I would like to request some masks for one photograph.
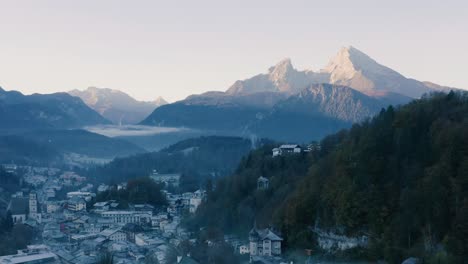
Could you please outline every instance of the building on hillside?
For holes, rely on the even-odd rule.
[[[3,164],[0,166],[4,168],[3,169],[7,172],[12,174],[16,174],[18,168],[17,165],[13,164]]]
[[[246,245],[240,245],[239,248],[239,254],[242,255],[249,254],[250,252],[250,250],[248,249],[250,249],[248,244],[244,244]]]
[[[67,194],[67,198],[70,199],[73,197],[79,197],[83,198],[86,202],[88,202],[92,200],[92,198],[96,196],[95,193],[87,192],[76,191],[74,192],[68,192]]]
[[[109,228],[102,231],[99,235],[102,236],[111,241],[126,241],[127,237],[127,236],[124,232],[117,228],[111,229],[113,228]]]
[[[102,211],[104,212],[100,212],[101,217],[105,219],[107,219],[112,223],[124,225],[128,223],[145,224],[149,224],[151,221],[152,214],[146,212],[130,211]]]
[[[199,206],[206,197],[206,191],[202,190],[199,190],[195,191],[189,201],[189,212],[191,213],[195,213]]]
[[[260,190],[265,190],[269,188],[269,180],[266,178],[262,176],[260,176],[257,181],[257,189]]]
[[[68,210],[76,212],[79,211],[86,210],[86,202],[82,197],[76,196],[74,196],[68,200],[67,205]]]
[[[281,255],[281,244],[283,239],[273,232],[268,228],[264,229],[257,229],[255,226],[249,233],[249,248],[250,256],[277,256]]]
[[[135,241],[135,236],[137,233],[141,233],[145,231],[144,230],[140,225],[133,223],[127,223],[122,229],[122,231],[126,233],[127,237],[127,240],[134,243]]]
[[[167,187],[171,186],[174,187],[178,187],[179,185],[181,174],[176,173],[168,174],[160,174],[155,170],[154,169],[152,173],[150,176],[151,179],[157,183],[161,183],[165,185]]]
[[[317,142],[312,142],[311,144],[307,145],[307,147],[304,151],[304,152],[308,152],[319,151],[321,150],[321,144]]]
[[[296,154],[301,153],[302,150],[300,146],[296,144],[284,144],[286,145],[282,145],[278,148],[274,148],[272,151],[273,155],[273,157],[290,154]]]

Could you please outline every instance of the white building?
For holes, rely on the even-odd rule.
[[[257,181],[257,189],[260,190],[265,190],[269,188],[269,180],[266,178],[262,176],[260,176]]]
[[[73,196],[72,198],[68,200],[67,204],[67,208],[70,210],[75,212],[78,211],[86,210],[86,201],[82,198],[78,196]]]
[[[74,192],[68,192],[67,194],[67,198],[70,199],[73,197],[80,197],[84,199],[84,200],[88,202],[91,201],[92,198],[95,197],[95,194],[90,192],[85,192],[78,191]]]
[[[250,249],[248,244],[244,245],[240,245],[239,248],[239,254],[243,255],[247,254],[251,253],[250,252],[249,248]]]
[[[203,190],[198,190],[194,192],[192,198],[190,198],[189,207],[189,212],[191,213],[195,213],[199,206],[206,197],[206,192]]]
[[[138,224],[145,223],[150,223],[152,214],[148,213],[149,212],[127,211],[105,211],[100,213],[102,218],[105,218],[109,220],[113,223],[120,224],[124,225],[128,223],[134,223]]]
[[[273,156],[274,157],[289,154],[296,154],[301,153],[302,150],[300,146],[296,144],[284,144],[286,145],[282,145],[278,148],[275,148],[272,150]]]
[[[281,244],[283,239],[267,228],[265,229],[258,229],[255,227],[249,232],[249,248],[250,256],[276,256],[281,255]]]
[[[139,234],[135,234],[135,244],[139,246],[145,246],[160,245],[165,243],[165,242],[156,236],[152,236],[142,233],[137,233]]]
[[[61,204],[59,202],[53,201],[47,201],[46,204],[46,212],[49,214],[54,213],[60,210],[61,208]]]
[[[157,183],[160,183],[165,184],[166,188],[168,186],[178,187],[179,185],[181,174],[174,173],[172,174],[160,174],[155,170],[153,170],[153,172],[150,176],[151,179]]]
[[[0,256],[0,264],[21,264],[50,263],[58,263],[58,256],[51,252],[49,248],[43,245],[31,245],[26,247],[28,249],[20,250],[14,255]]]

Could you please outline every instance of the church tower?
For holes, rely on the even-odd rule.
[[[29,214],[34,217],[37,213],[38,212],[37,205],[37,194],[35,192],[31,192],[29,195]]]

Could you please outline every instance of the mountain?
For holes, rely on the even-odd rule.
[[[32,129],[51,129],[78,128],[84,126],[100,124],[109,124],[110,122],[91,109],[79,98],[65,93],[43,94],[24,95],[16,91],[6,91],[0,88],[0,132],[7,133]]]
[[[350,46],[341,49],[338,53],[321,72],[329,75],[329,83],[348,86],[371,96],[377,96],[388,93],[396,93],[408,96],[414,98],[419,98],[422,94],[436,90],[440,90],[434,85],[427,85],[426,83],[405,77],[399,73],[389,68],[378,63],[367,55],[355,48]]]
[[[468,256],[468,172],[468,92],[434,93],[400,107],[389,107],[368,121],[353,125],[350,129],[326,137],[320,143],[321,148],[305,153],[272,157],[271,150],[274,146],[266,146],[252,151],[245,157],[232,175],[217,180],[214,184],[216,188],[208,189],[208,196],[188,225],[194,230],[207,229],[220,236],[234,233],[245,238],[254,224],[261,228],[270,227],[282,232],[284,250],[312,249],[315,255],[321,254],[354,257],[373,263],[384,260],[388,263],[400,263],[408,257],[418,257],[422,263],[464,263]],[[257,189],[257,180],[261,175],[269,180],[269,186],[267,190]],[[361,244],[355,242],[362,238],[366,241]]]
[[[284,59],[274,66],[270,67],[267,74],[260,74],[248,79],[241,81],[237,81],[225,92],[230,95],[249,94],[261,92],[279,92],[289,94],[297,93],[312,83],[324,83],[328,82],[328,74],[324,73],[316,73],[312,71],[298,71],[293,67],[290,59]]]
[[[224,92],[210,92],[190,96],[183,100],[158,108],[140,123],[145,125],[185,127],[224,133],[231,135],[270,137],[277,140],[298,141],[318,139],[328,134],[349,126],[353,123],[375,115],[383,106],[403,104],[426,93],[437,91],[447,91],[453,89],[428,82],[422,82],[407,78],[395,71],[378,63],[367,55],[353,47],[344,47],[335,55],[324,69],[316,72],[309,70],[301,71],[294,68],[290,59],[285,59],[268,69],[267,73],[260,74],[244,80],[237,81]]]
[[[250,94],[258,92],[278,92],[292,94],[299,92],[307,86],[313,84],[328,83],[347,86],[371,96],[379,96],[394,93],[414,98],[419,98],[422,94],[436,90],[444,90],[455,89],[427,82],[422,82],[408,78],[389,68],[380,64],[364,53],[351,46],[349,47],[344,47],[333,57],[325,68],[317,72],[309,70],[303,71],[298,71],[293,67],[290,59],[284,59],[274,66],[270,68],[266,74],[260,74],[248,79],[236,82],[227,90],[227,94],[233,95],[246,94]]]
[[[410,98],[402,96],[384,96],[377,98],[366,95],[348,87],[328,84],[312,84],[304,87],[303,91],[290,95],[268,91],[259,92],[251,94],[246,93],[231,95],[222,92],[212,93],[189,97],[185,100],[163,106],[157,109],[140,124],[147,125],[185,127],[231,135],[266,137],[278,140],[291,141],[307,141],[313,139],[318,139],[328,134],[349,126],[354,122],[376,114],[383,107],[393,104],[398,104],[408,102]]]
[[[149,115],[154,109],[168,103],[161,96],[155,100],[150,102],[138,101],[127,94],[118,90],[103,88],[90,87],[82,91],[78,90],[74,90],[67,92],[72,95],[80,97],[87,105],[115,124],[135,124],[139,122]]]
[[[291,96],[275,105],[272,110],[262,117],[249,128],[259,136],[264,137],[273,138],[277,140],[289,141],[294,139],[299,142],[306,142],[312,139],[319,139],[340,129],[348,127],[354,122],[358,122],[379,112],[382,108],[389,105],[386,100],[368,96],[355,90],[345,86],[326,84],[313,84],[308,87],[297,94]],[[410,101],[407,98],[405,102]]]

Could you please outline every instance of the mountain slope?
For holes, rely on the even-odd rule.
[[[434,86],[429,86],[422,82],[412,79],[407,78],[395,71],[378,63],[367,55],[353,47],[342,48],[338,53],[321,72],[329,74],[329,83],[348,86],[362,92],[372,96],[377,96],[390,92],[404,95],[415,98],[419,98],[423,94],[438,89]]]
[[[391,99],[392,103],[388,104],[386,100],[368,96],[348,87],[328,84],[317,84],[309,86],[298,94],[291,96],[275,105],[271,111],[249,127],[254,132],[261,137],[266,137],[286,141],[306,142],[313,139],[319,139],[340,129],[349,127],[354,122],[358,122],[376,114],[382,109],[395,102]],[[410,98],[406,98],[405,102],[408,102]]]
[[[60,129],[67,128],[76,128],[89,125],[104,124],[109,124],[110,122],[91,109],[79,98],[65,93],[43,94],[35,94],[26,96],[16,91],[6,91],[0,88],[0,132],[6,133],[10,132],[42,128],[56,128]]]
[[[198,209],[196,217],[190,223],[194,229],[212,227],[246,236],[254,221],[260,227],[272,226],[281,231],[286,245],[291,249],[315,247],[314,252],[340,253],[338,247],[322,248],[317,242],[318,234],[312,231],[319,229],[329,233],[333,244],[333,236],[340,240],[365,234],[369,245],[347,252],[354,253],[373,262],[384,259],[389,263],[400,263],[409,256],[418,257],[425,263],[464,263],[468,256],[468,194],[467,190],[468,176],[468,92],[451,93],[447,94],[433,94],[398,108],[389,107],[370,120],[355,125],[350,129],[327,137],[321,141],[321,149],[307,154],[289,155],[272,158],[271,146],[251,152],[242,162],[234,174],[219,180],[203,205]],[[269,190],[257,190],[257,179],[261,176],[269,178]]]
[[[384,106],[403,104],[428,92],[453,89],[428,82],[421,82],[407,78],[395,71],[378,63],[362,52],[352,47],[347,47],[341,49],[323,70],[316,72],[310,70],[300,71],[293,67],[290,59],[286,59],[269,68],[267,73],[257,75],[248,79],[237,81],[225,92],[209,92],[199,95],[192,95],[181,101],[157,109],[144,120],[140,124],[159,126],[179,126],[228,133],[232,135],[270,137],[277,140],[298,141],[317,139],[343,128],[350,126],[352,122],[360,121],[375,114]]]
[[[260,140],[253,142],[251,140],[237,137],[208,136],[188,139],[179,142],[157,152],[145,153],[117,159],[103,166],[98,167],[89,172],[100,181],[109,182],[121,182],[135,177],[135,175],[142,176],[150,175],[154,169],[161,173],[182,173],[182,188],[190,188],[197,189],[204,185],[204,181],[215,176],[226,176],[233,172],[236,167],[243,156],[253,148],[263,144],[264,141]]]
[[[146,152],[145,150],[125,140],[107,137],[102,135],[79,129],[74,129],[70,130],[37,130],[25,133],[20,135],[28,139],[57,150],[63,153],[74,153],[91,157],[100,158],[111,158],[127,156]]]
[[[241,81],[237,81],[225,92],[230,95],[251,94],[261,92],[278,92],[290,94],[297,93],[312,83],[323,83],[328,82],[328,74],[317,73],[310,71],[298,71],[293,67],[290,59],[284,59],[274,66],[270,67],[267,74],[260,74],[248,79]]]
[[[164,99],[160,97],[151,102],[138,101],[131,97],[127,94],[117,90],[105,88],[88,87],[90,88],[82,91],[78,90],[74,90],[67,92],[72,95],[80,97],[87,105],[115,124],[136,124],[146,117],[156,108],[167,103]]]
[[[163,106],[155,110],[142,124],[146,125],[169,126],[179,126],[219,132],[232,135],[236,135],[266,137],[278,140],[291,141],[306,141],[320,138],[328,134],[349,126],[353,122],[362,120],[375,114],[382,108],[392,104],[406,103],[411,99],[403,96],[373,98],[348,87],[325,84],[308,85],[310,86],[298,93],[288,96],[283,93],[271,92],[259,92],[250,94],[230,95],[220,92],[190,97],[185,100],[176,103]]]

